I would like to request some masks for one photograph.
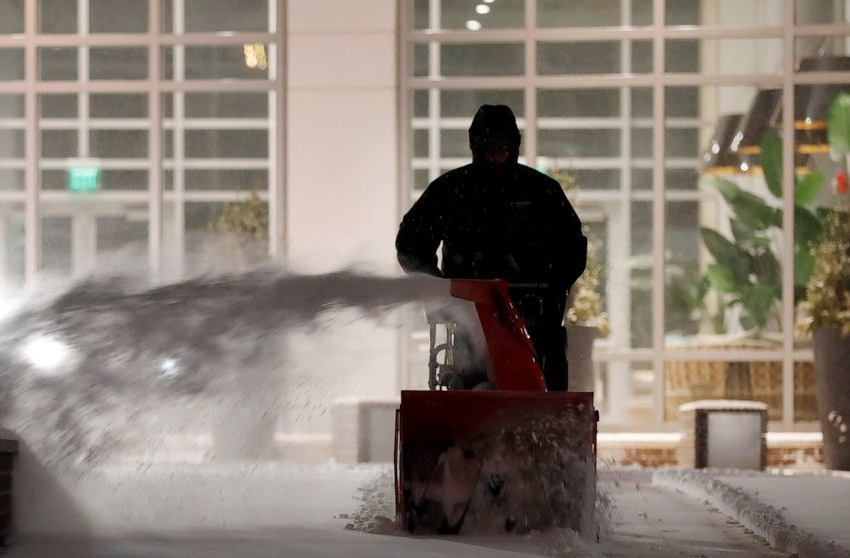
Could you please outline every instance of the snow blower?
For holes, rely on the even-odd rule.
[[[486,346],[486,379],[470,389],[456,378],[464,372],[455,354],[459,343],[456,320],[450,312],[427,312],[430,330],[429,390],[402,391],[396,418],[395,459],[396,520],[399,528],[415,533],[473,533],[522,532],[563,527],[590,534],[596,497],[596,439],[598,415],[594,408],[592,392],[547,392],[541,368],[525,325],[511,299],[506,281],[498,280],[451,280],[451,296],[473,303]],[[438,343],[437,327],[445,327],[445,342]]]

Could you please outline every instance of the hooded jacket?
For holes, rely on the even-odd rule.
[[[514,114],[506,105],[483,105],[477,112],[469,130],[469,139],[473,157],[472,163],[448,172],[433,181],[404,217],[395,241],[400,265],[408,272],[423,272],[451,278],[493,279],[501,278],[513,283],[544,283],[557,290],[567,291],[585,269],[587,242],[581,231],[581,222],[557,181],[517,161],[521,139]],[[483,155],[492,144],[507,147],[509,160],[495,170],[486,163]],[[437,249],[442,242],[442,269],[438,268]]]

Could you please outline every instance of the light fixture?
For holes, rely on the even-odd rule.
[[[482,26],[480,22],[476,20],[469,20],[467,21],[466,22],[466,28],[471,31],[476,31],[481,30]]]
[[[492,4],[495,0],[483,0],[484,2],[488,4]]]
[[[714,175],[725,175],[746,172],[741,170],[741,162],[737,154],[732,152],[730,148],[738,126],[744,115],[739,114],[728,114],[721,116],[718,120],[706,151],[703,155],[703,165],[701,172]]]
[[[485,4],[480,4],[476,6],[475,11],[479,14],[483,15],[489,13],[491,9],[489,5]]]
[[[795,152],[802,154],[815,154],[828,153],[827,125],[829,105],[839,92],[850,92],[850,84],[806,84],[795,87],[794,110]],[[850,56],[818,56],[803,59],[797,67],[797,72],[850,72]],[[782,111],[780,105],[771,123],[774,128],[782,128]]]

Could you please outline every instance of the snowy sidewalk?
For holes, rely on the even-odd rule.
[[[850,499],[850,477],[826,474],[796,474],[790,475],[748,472],[663,470],[655,472],[652,484],[675,489],[710,503],[723,512],[762,536],[778,551],[796,553],[799,558],[850,558],[850,508],[847,504]]]

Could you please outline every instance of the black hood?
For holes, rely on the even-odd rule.
[[[505,105],[485,105],[480,107],[476,113],[469,130],[469,139],[474,161],[480,161],[487,147],[494,144],[499,144],[507,146],[512,162],[516,162],[519,152],[521,137],[516,121],[516,117],[510,108]]]

